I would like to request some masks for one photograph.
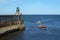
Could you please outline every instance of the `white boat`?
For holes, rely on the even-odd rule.
[[[38,24],[39,24],[43,23],[40,21],[35,22]]]

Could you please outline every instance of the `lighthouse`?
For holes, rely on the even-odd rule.
[[[16,11],[15,15],[21,15],[21,14],[18,6],[16,9]]]

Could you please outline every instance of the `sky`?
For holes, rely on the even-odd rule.
[[[23,15],[60,15],[60,0],[0,0],[0,15],[9,14],[15,14],[16,12],[16,7],[19,7],[20,11]]]

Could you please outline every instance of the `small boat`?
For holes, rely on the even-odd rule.
[[[44,25],[39,25],[39,28],[42,29],[46,29],[48,27],[42,26]]]
[[[40,24],[41,24],[41,21],[38,21],[35,23]]]

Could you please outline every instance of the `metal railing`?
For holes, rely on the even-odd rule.
[[[19,24],[20,20],[21,20],[20,16],[12,15],[7,16],[9,15],[5,16],[7,15],[3,16],[0,16],[0,27],[10,26],[11,25],[15,25]]]

